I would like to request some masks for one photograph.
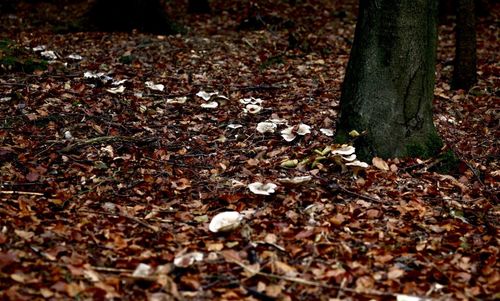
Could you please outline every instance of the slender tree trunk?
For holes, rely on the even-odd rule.
[[[352,130],[366,133],[355,140],[358,155],[367,160],[374,156],[385,157],[399,157],[410,156],[427,157],[433,155],[441,148],[442,144],[434,126],[432,118],[432,105],[435,75],[435,66],[437,35],[437,0],[360,0],[360,11],[353,45],[343,85],[340,107],[340,119],[337,126],[336,141],[345,143],[350,139],[349,134]]]
[[[456,6],[456,50],[453,76],[452,87],[456,89],[463,89],[468,90],[477,82],[476,49],[476,37],[474,5],[474,0],[455,0]]]

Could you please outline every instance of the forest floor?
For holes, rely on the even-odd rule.
[[[435,97],[435,123],[445,143],[458,157],[457,167],[446,173],[443,158],[374,160],[369,167],[359,172],[337,165],[331,154],[319,155],[331,142],[339,107],[340,89],[353,37],[357,7],[348,1],[298,1],[294,6],[285,1],[260,1],[253,13],[248,1],[212,1],[212,15],[187,15],[185,5],[169,4],[168,11],[188,29],[184,35],[164,36],[136,33],[63,32],[60,25],[85,11],[85,4],[26,3],[0,18],[2,56],[13,56],[12,70],[3,65],[0,75],[0,300],[120,299],[129,300],[442,300],[498,300],[500,293],[498,181],[500,177],[499,159],[499,3],[478,20],[478,84],[471,91],[450,90],[454,45],[453,22],[440,26]],[[244,218],[232,231],[214,233],[207,228],[213,216],[224,211],[238,211]],[[287,143],[279,131],[302,123],[310,126],[310,132]],[[267,195],[253,193],[248,187],[253,181],[278,185]],[[256,125],[270,119],[283,121],[274,133],[259,133]],[[241,22],[253,14],[261,21],[241,27]],[[206,101],[200,91],[220,93]]]

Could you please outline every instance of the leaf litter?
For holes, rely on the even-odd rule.
[[[48,69],[29,74],[20,72],[0,73],[0,297],[13,300],[51,298],[187,300],[274,299],[284,300],[391,299],[404,300],[498,298],[498,225],[498,104],[497,29],[491,29],[492,20],[499,17],[498,5],[494,6],[490,17],[478,20],[479,83],[470,91],[452,91],[448,85],[451,75],[448,63],[454,56],[452,25],[441,25],[435,96],[435,122],[445,142],[459,157],[459,169],[448,175],[433,171],[436,160],[373,158],[372,165],[352,172],[356,149],[334,145],[331,137],[338,111],[340,89],[354,31],[356,8],[350,1],[295,4],[264,1],[257,7],[270,23],[257,31],[235,30],[249,8],[245,2],[211,1],[214,10],[222,13],[202,18],[185,14],[182,6],[168,8],[171,15],[182,16],[189,25],[188,34],[181,36],[156,36],[139,33],[82,33],[52,34],[50,26],[12,25],[17,20],[29,20],[38,10],[71,18],[71,3],[62,12],[54,9],[54,3],[24,3],[28,8],[0,21],[3,35],[39,55],[51,60]],[[224,231],[210,231],[212,217],[233,211]],[[295,137],[286,142],[281,131],[288,128]],[[294,19],[295,27],[287,27],[278,20]],[[128,64],[119,58],[134,57]],[[253,193],[250,184],[259,183]]]

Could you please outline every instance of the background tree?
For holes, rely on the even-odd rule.
[[[207,0],[188,0],[188,13],[189,13],[195,14],[210,13],[211,9],[210,8],[209,1]]]
[[[173,34],[178,32],[178,28],[169,19],[166,15],[162,0],[97,0],[92,7],[89,13],[89,18],[91,22],[97,29],[105,31],[129,31],[135,29],[145,32],[160,34]]]
[[[412,156],[427,157],[436,153],[443,146],[432,121],[432,105],[435,75],[435,66],[437,35],[437,1],[431,0],[360,0],[359,16],[356,28],[354,41],[343,85],[340,106],[340,119],[337,126],[336,140],[343,143],[349,139],[349,133],[353,130],[363,134],[355,140],[358,154],[366,160],[374,156],[386,157],[397,157]]]
[[[460,88],[462,89],[469,90],[477,81],[477,69],[476,60],[477,62],[476,47],[475,8],[474,0],[455,0],[456,8],[456,50],[454,64],[454,70],[453,74],[452,87],[456,89]]]

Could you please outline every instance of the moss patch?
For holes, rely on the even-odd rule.
[[[33,57],[31,52],[9,40],[0,40],[0,73],[7,72],[22,72],[31,73],[36,70],[46,70],[48,65],[47,61]]]
[[[459,158],[457,157],[453,151],[449,150],[446,151],[442,153],[441,153],[437,159],[440,162],[434,166],[429,170],[435,172],[442,174],[449,174],[451,175],[460,173],[459,172],[460,162],[461,162]]]
[[[406,145],[406,152],[408,157],[429,158],[438,154],[443,146],[442,140],[437,133],[433,133],[428,136],[427,140],[423,143],[411,143]]]

